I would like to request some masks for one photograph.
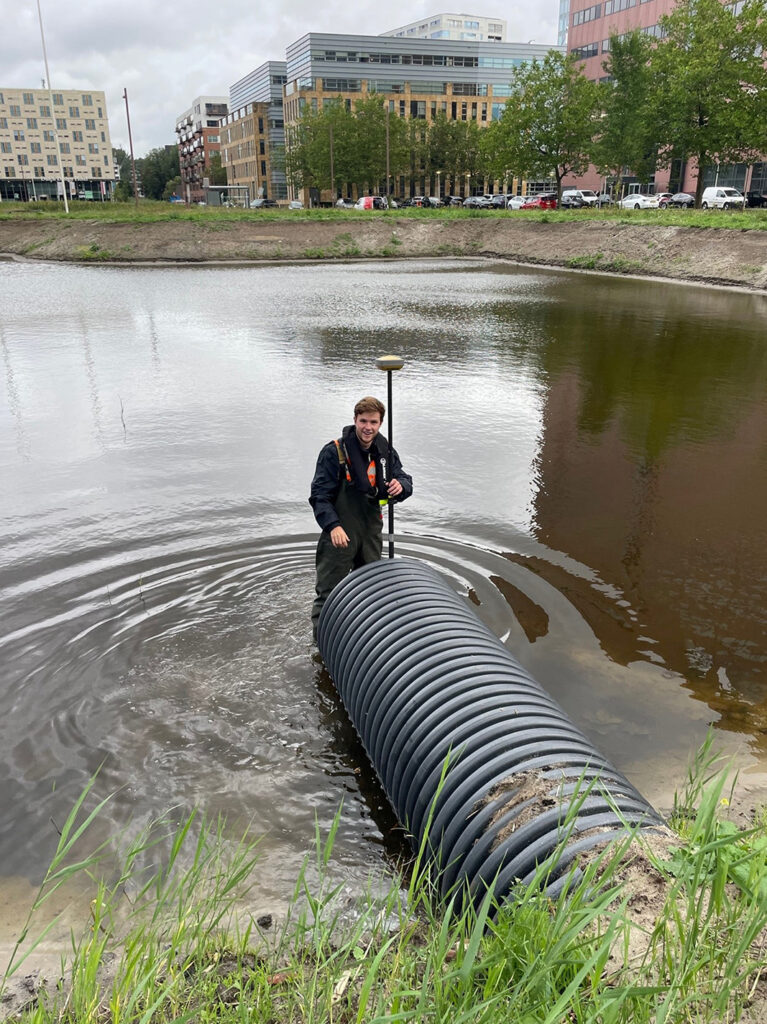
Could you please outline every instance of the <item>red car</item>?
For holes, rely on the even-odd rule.
[[[545,193],[531,198],[521,205],[520,210],[533,209],[557,209],[557,200],[556,193]]]

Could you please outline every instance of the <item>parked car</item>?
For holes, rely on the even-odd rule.
[[[355,205],[355,201],[350,197],[341,197],[336,201],[335,205],[337,208],[341,208],[352,209]]]
[[[493,195],[490,206],[494,209],[505,209],[507,205],[508,196],[504,194]]]
[[[529,196],[509,196],[507,203],[507,209],[517,210],[527,201],[533,197]]]
[[[557,198],[556,193],[543,193],[536,196],[528,198],[519,209],[525,210],[530,209],[556,209],[557,205]]]
[[[659,205],[658,197],[640,193],[631,193],[619,201],[617,205],[624,209],[632,209],[636,210],[645,209],[657,209]]]
[[[656,197],[660,208],[665,208],[672,196],[672,193],[666,192],[662,192],[660,193],[656,193]]]
[[[586,204],[580,196],[571,192],[563,192],[560,204],[560,208],[565,209],[574,209],[586,207]]]
[[[670,197],[665,205],[665,208],[671,207],[678,208],[693,208],[695,204],[695,197],[689,193],[679,192],[674,194]]]
[[[576,196],[580,198],[583,206],[596,206],[598,202],[598,196],[593,190],[587,189],[582,189],[568,188],[563,190],[562,194],[563,206],[565,196],[571,197]]]
[[[716,208],[726,210],[732,208],[739,208],[743,209],[745,202],[745,197],[738,190],[728,187],[713,186],[704,189],[701,204],[703,209]]]
[[[355,209],[386,209],[386,202],[385,197],[377,196],[363,196],[358,199],[354,206]]]
[[[615,201],[610,194],[605,192],[598,195],[598,206],[605,206],[614,205]]]
[[[459,196],[450,195],[446,195],[443,199],[443,204],[450,207],[463,206],[463,199]]]
[[[463,200],[463,206],[467,208],[479,208],[482,206],[483,196],[470,196]]]
[[[294,199],[289,202],[288,207],[291,210],[301,210],[305,208],[302,201]]]
[[[255,198],[250,203],[250,209],[274,208],[278,206],[276,200],[268,198]]]
[[[746,194],[747,204],[750,207],[767,207],[767,193],[756,191],[750,191]]]

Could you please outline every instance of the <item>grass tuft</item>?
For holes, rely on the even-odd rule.
[[[333,850],[340,809],[326,835],[316,826],[314,847],[297,879],[287,915],[274,932],[262,932],[248,910],[247,895],[258,882],[258,841],[249,834],[231,839],[222,823],[201,823],[194,814],[173,827],[160,822],[129,843],[109,881],[96,878],[104,847],[83,858],[76,854],[102,804],[86,814],[84,793],[62,829],[60,843],[35,905],[75,872],[84,871],[95,881],[91,915],[69,958],[69,981],[16,1016],[29,1024],[163,1024],[167,1021],[354,1023],[424,1021],[543,1024],[712,1024],[739,1020],[765,968],[764,937],[767,921],[767,834],[763,817],[751,830],[739,830],[726,818],[733,785],[719,767],[709,740],[699,753],[673,809],[674,839],[628,830],[623,838],[569,865],[561,897],[547,896],[546,882],[561,872],[560,853],[540,865],[530,885],[518,885],[500,907],[491,888],[468,901],[459,890],[440,900],[430,845],[426,836],[406,878],[397,879],[384,899],[360,898],[350,913],[334,870]],[[27,928],[4,975],[4,986],[24,962]],[[652,915],[639,913],[651,892],[655,899]],[[103,967],[113,956],[115,967],[105,976]]]

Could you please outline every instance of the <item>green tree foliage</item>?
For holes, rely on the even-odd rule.
[[[624,173],[627,169],[646,183],[656,168],[658,142],[657,131],[657,105],[650,62],[653,46],[649,36],[635,30],[622,36],[611,35],[609,56],[603,63],[603,69],[610,80],[603,88],[603,115],[600,134],[594,155],[595,162],[602,172],[616,177],[619,188]]]
[[[144,157],[136,160],[136,169],[140,179],[143,195],[150,199],[161,200],[168,181],[180,175],[178,148],[175,145],[153,149]]]
[[[660,142],[663,147],[660,158],[661,166],[668,166],[673,159],[695,159],[699,170],[696,191],[696,205],[700,206],[705,169],[715,163],[727,163],[751,159],[767,149],[767,70],[764,65],[767,48],[767,7],[764,0],[745,0],[740,11],[717,0],[680,0],[671,13],[659,20],[665,35],[652,57],[652,70],[657,83],[658,97],[656,111]]]
[[[182,180],[180,175],[168,181],[163,192],[162,199],[166,201],[170,200],[171,196],[176,196],[182,199]]]
[[[512,93],[499,121],[489,127],[493,134],[486,142],[487,152],[492,156],[494,173],[500,178],[510,170],[520,178],[554,177],[559,195],[565,175],[583,173],[589,165],[599,124],[601,91],[599,85],[583,76],[582,67],[572,54],[565,55],[552,51],[540,62],[536,61],[518,68],[513,72]]]
[[[386,149],[387,119],[389,132],[389,165],[391,175],[403,173],[407,167],[409,156],[408,133],[403,119],[387,113],[382,97],[372,94],[356,102],[353,112],[341,101],[326,102],[317,112],[306,106],[298,123],[290,129],[290,142],[286,158],[286,172],[293,186],[332,190],[334,195],[355,185],[359,190],[375,191],[384,184],[386,172]]]

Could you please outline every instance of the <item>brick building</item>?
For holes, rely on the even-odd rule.
[[[228,96],[200,96],[195,99],[189,109],[177,118],[175,128],[179,153],[180,174],[182,181],[182,196],[188,204],[204,200],[203,179],[209,175],[212,154],[220,152],[219,121],[228,113]]]

